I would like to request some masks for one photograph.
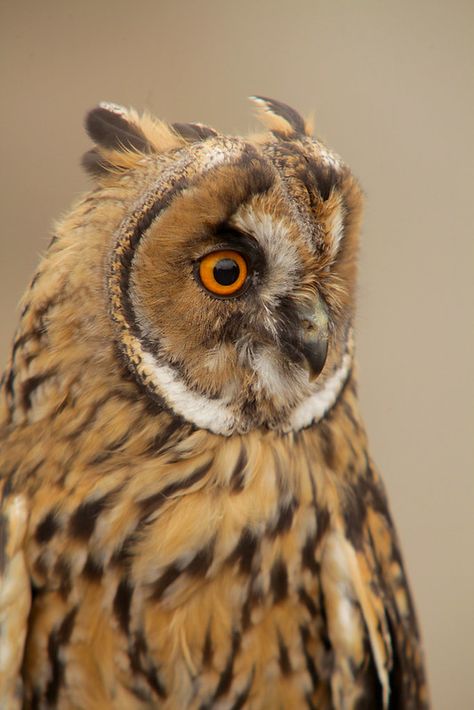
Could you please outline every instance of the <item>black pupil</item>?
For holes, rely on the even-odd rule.
[[[217,283],[224,286],[229,286],[233,284],[238,280],[240,273],[240,269],[237,263],[233,259],[225,258],[218,261],[214,267],[213,272],[214,277]]]

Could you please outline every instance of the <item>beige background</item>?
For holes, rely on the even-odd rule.
[[[84,111],[104,99],[151,110],[170,121],[200,120],[230,132],[241,132],[255,124],[246,97],[257,92],[285,101],[307,113],[315,110],[317,132],[347,160],[363,183],[368,199],[361,257],[358,336],[361,398],[374,453],[385,478],[398,524],[425,637],[435,708],[474,708],[474,625],[473,354],[473,122],[474,2],[457,0],[380,0],[192,2],[129,1],[1,1],[1,209],[3,225],[0,258],[0,359],[4,363],[17,316],[16,304],[47,243],[51,222],[88,186],[78,162],[88,143],[82,127]]]

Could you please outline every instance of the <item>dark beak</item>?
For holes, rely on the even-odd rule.
[[[328,350],[328,318],[326,309],[320,298],[315,301],[306,305],[300,309],[300,319],[301,326],[300,335],[301,351],[308,365],[310,382],[314,380],[319,376],[323,369],[326,361]]]

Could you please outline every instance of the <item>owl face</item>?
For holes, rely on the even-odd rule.
[[[116,107],[102,106],[89,114],[87,129],[98,145],[85,163],[109,189],[124,180],[136,187],[119,229],[110,235],[107,293],[120,356],[149,395],[195,425],[222,434],[247,431],[260,426],[286,431],[308,425],[332,404],[350,371],[356,247],[361,198],[354,178],[340,160],[307,134],[304,122],[293,110],[274,101],[258,100],[270,124],[270,132],[247,140],[222,136],[202,125],[178,124],[171,128]]]

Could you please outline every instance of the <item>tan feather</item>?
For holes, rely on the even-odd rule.
[[[3,491],[0,516],[0,703],[1,707],[116,708],[273,708],[428,707],[422,650],[396,536],[379,479],[371,463],[356,394],[353,335],[354,299],[362,195],[358,184],[340,158],[308,135],[308,126],[295,110],[275,100],[258,98],[270,131],[256,137],[226,137],[201,124],[167,124],[114,105],[101,105],[88,116],[87,128],[96,145],[87,162],[94,175],[93,187],[60,223],[22,302],[20,320],[0,390],[0,485]],[[239,251],[247,270],[242,292],[220,298],[203,282],[200,263],[212,253]]]

